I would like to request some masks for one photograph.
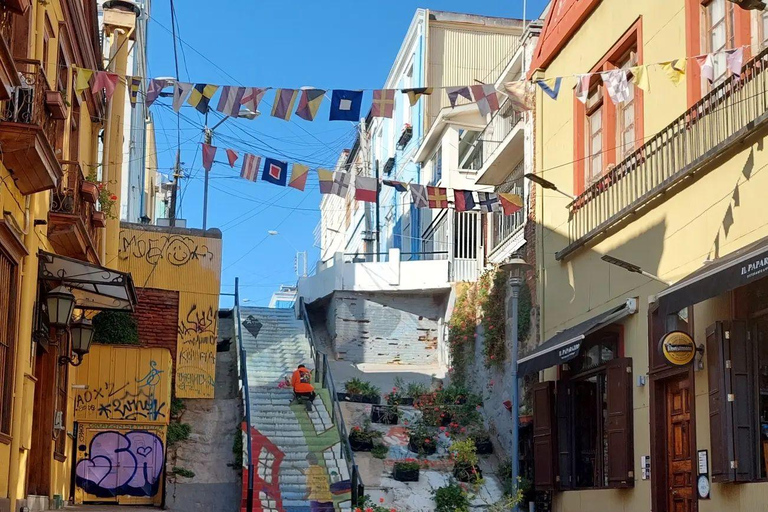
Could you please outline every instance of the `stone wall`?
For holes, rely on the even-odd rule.
[[[424,293],[420,294],[402,293],[393,294],[350,292],[335,292],[327,308],[326,321],[333,345],[334,353],[338,359],[356,363],[437,365],[439,361],[438,348],[447,301],[448,293]]]

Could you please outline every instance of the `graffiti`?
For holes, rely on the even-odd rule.
[[[178,324],[178,343],[176,388],[178,396],[195,398],[212,397],[215,381],[215,369],[217,337],[216,330],[217,313],[213,306],[203,307],[193,304]]]
[[[259,494],[254,493],[255,511],[282,510],[282,497],[280,492],[279,479],[280,468],[285,455],[277,446],[255,428],[251,428],[251,436],[254,470],[254,488],[260,490]],[[244,472],[244,482],[247,482],[247,468]],[[270,506],[270,502],[274,503],[275,507]],[[242,491],[246,492],[247,484]],[[243,423],[243,430],[247,425]],[[258,495],[258,503],[255,502]]]
[[[156,266],[162,259],[172,265],[179,267],[195,261],[213,261],[215,255],[206,245],[197,243],[193,238],[176,234],[166,235],[161,235],[156,238],[144,238],[134,235],[130,236],[121,232],[120,256],[125,258],[129,255],[135,258],[144,259],[151,265]]]
[[[92,438],[88,450],[78,462],[76,468],[76,485],[87,493],[100,498],[111,498],[121,495],[140,497],[152,497],[158,492],[164,461],[164,448],[162,440],[152,432],[136,430],[124,434],[117,431],[107,431],[98,433]]]
[[[216,326],[217,313],[212,306],[205,310],[199,310],[197,305],[193,304],[187,314],[185,319],[180,322],[178,329],[180,335],[185,336],[192,334],[207,334],[214,337],[216,336],[215,330]]]

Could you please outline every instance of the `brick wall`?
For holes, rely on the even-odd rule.
[[[356,363],[390,363],[428,365],[438,364],[438,341],[440,334],[440,324],[445,312],[448,294],[390,294],[335,292],[327,309],[327,326],[333,341],[333,347],[338,358]]]
[[[170,349],[172,356],[172,362],[176,362],[179,306],[179,292],[148,288],[137,288],[138,301],[135,309],[134,316],[138,323],[139,338],[142,345],[149,347],[160,347]]]

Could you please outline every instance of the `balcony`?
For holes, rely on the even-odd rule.
[[[0,145],[3,149],[1,158],[5,166],[11,174],[20,192],[25,195],[55,188],[62,175],[62,170],[57,158],[54,147],[57,136],[58,124],[46,108],[46,93],[50,88],[39,62],[25,59],[17,59],[16,62],[20,69],[21,85],[13,89],[11,99],[2,103],[0,110]]]
[[[92,197],[83,192],[84,175],[78,162],[62,162],[64,169],[64,175],[58,187],[52,191],[49,215],[48,236],[54,249],[58,254],[99,264],[98,250],[101,233],[94,220],[94,214],[96,207]]]
[[[500,264],[507,260],[525,244],[524,232],[523,228],[526,221],[526,209],[524,208],[511,215],[504,215],[501,211],[488,215],[488,241],[489,245],[488,262],[496,264]],[[524,162],[521,161],[510,175],[511,179],[506,181],[502,186],[498,187],[497,192],[517,194],[524,197],[523,184],[524,186],[523,176]]]
[[[447,260],[449,264],[449,282],[476,281],[479,276],[483,264],[477,257],[483,253],[480,246],[481,236],[481,214],[477,212],[457,212],[451,209],[440,210],[422,235],[422,260]]]
[[[14,22],[15,16],[8,8],[0,10],[0,100],[10,100],[13,90],[21,85],[17,68],[13,59],[10,44],[14,28]]]
[[[741,80],[730,79],[717,86],[693,106],[591,185],[570,204],[570,216],[568,224],[569,245],[555,255],[561,261],[579,248],[610,231],[629,219],[645,211],[656,201],[665,199],[666,192],[683,184],[689,177],[712,169],[715,161],[724,152],[765,126],[768,118],[768,48],[742,67]]]
[[[510,101],[505,101],[502,105],[500,110],[494,113],[490,121],[473,143],[471,149],[460,157],[461,168],[478,170],[476,183],[480,185],[499,185],[504,182],[509,173],[524,157],[524,134],[523,115],[512,109]]]

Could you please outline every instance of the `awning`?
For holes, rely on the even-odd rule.
[[[660,314],[665,315],[677,312],[684,308],[748,284],[764,277],[768,277],[768,238],[764,238],[707,264],[663,291],[656,296]]]
[[[557,365],[562,364],[574,358],[578,355],[581,344],[586,336],[637,311],[637,299],[629,298],[622,304],[577,325],[559,333],[540,345],[532,352],[518,361],[518,372],[520,376],[539,371]]]
[[[76,298],[76,307],[83,309],[100,310],[117,310],[132,311],[137,299],[131,275],[87,262],[42,251],[38,253],[39,263],[39,280],[52,282],[69,287]]]

